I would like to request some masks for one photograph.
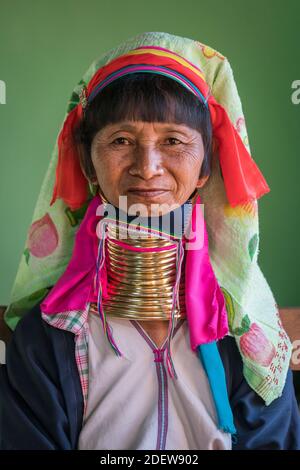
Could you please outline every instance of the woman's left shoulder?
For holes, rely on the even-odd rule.
[[[281,396],[274,400],[267,406],[263,399],[251,388],[244,376],[243,369],[243,361],[234,337],[227,336],[217,342],[218,348],[224,367],[229,398],[237,431],[237,440],[232,449],[241,450],[264,450],[268,449],[287,450],[300,450],[300,420],[299,407],[295,395],[292,370],[288,369],[286,380]]]

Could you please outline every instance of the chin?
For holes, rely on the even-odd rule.
[[[156,217],[161,216],[167,214],[178,207],[180,205],[173,202],[168,201],[164,200],[159,201],[155,200],[151,201],[147,200],[143,201],[137,201],[135,200],[129,203],[128,202],[128,207],[127,211],[129,215],[134,215],[138,212],[141,217]]]

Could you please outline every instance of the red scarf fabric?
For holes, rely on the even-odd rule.
[[[111,61],[104,66],[98,69],[87,85],[85,98],[88,100],[105,79],[110,79],[111,74],[117,75],[118,71],[129,65],[139,66],[144,65],[163,67],[170,71],[169,75],[172,79],[172,71],[179,73],[195,86],[205,99],[209,108],[213,131],[213,135],[217,142],[219,158],[226,193],[229,204],[234,207],[239,204],[245,204],[260,197],[271,190],[264,177],[243,143],[237,131],[231,122],[226,110],[215,100],[201,70],[196,66],[182,57],[166,49],[155,46],[148,46],[135,49]],[[58,161],[56,169],[56,176],[51,205],[59,198],[63,199],[66,204],[73,210],[80,208],[88,199],[88,186],[87,181],[80,167],[78,151],[73,141],[72,134],[74,127],[83,116],[82,102],[79,102],[68,115],[58,138]]]

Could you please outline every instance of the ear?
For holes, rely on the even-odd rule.
[[[84,174],[85,178],[93,184],[98,181],[97,180],[96,173],[93,164],[91,160],[86,154],[83,144],[79,143],[77,143],[77,147],[79,156],[79,161],[82,173]]]
[[[197,183],[196,187],[199,188],[203,187],[204,185],[207,181],[210,175],[205,175],[207,176],[203,176],[199,178]]]

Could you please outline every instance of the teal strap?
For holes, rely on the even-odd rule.
[[[224,432],[236,435],[236,429],[234,425],[232,412],[228,396],[224,367],[220,356],[216,342],[215,341],[210,343],[199,345],[196,350],[199,358],[203,365],[205,371],[207,375],[211,390],[214,400],[218,418],[218,428],[224,431]]]

